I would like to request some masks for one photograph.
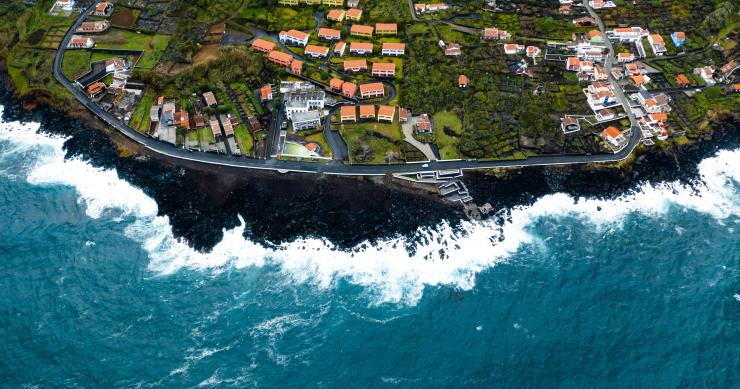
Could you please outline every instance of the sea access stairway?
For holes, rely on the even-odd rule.
[[[448,170],[420,171],[413,175],[408,175],[400,174],[393,177],[403,180],[414,183],[414,185],[423,185],[431,192],[436,193],[446,201],[462,205],[465,211],[466,215],[472,219],[479,220],[485,215],[491,212],[492,208],[490,204],[486,204],[482,206],[478,206],[473,203],[473,198],[462,179],[463,173],[461,169],[446,169]]]

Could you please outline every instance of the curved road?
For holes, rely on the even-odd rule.
[[[64,52],[76,29],[95,7],[98,2],[94,2],[88,9],[84,11],[67,32],[61,42],[54,59],[53,70],[54,77],[84,106],[101,119],[132,140],[153,152],[173,158],[210,164],[240,168],[270,170],[281,172],[299,172],[338,175],[363,176],[394,174],[412,174],[422,171],[429,171],[447,169],[481,169],[538,166],[580,164],[599,162],[614,162],[626,159],[640,140],[640,131],[633,128],[633,133],[627,146],[615,154],[581,155],[560,155],[531,157],[524,160],[477,161],[471,160],[435,161],[423,166],[419,164],[372,165],[345,165],[336,160],[328,164],[270,159],[264,160],[242,157],[227,156],[201,152],[194,152],[171,145],[143,135],[129,127],[95,104],[63,75],[61,68]],[[613,51],[608,62],[610,67],[614,58]],[[635,116],[629,111],[632,121]],[[603,23],[599,24],[603,32]]]

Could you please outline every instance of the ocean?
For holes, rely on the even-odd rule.
[[[217,243],[204,250],[195,250],[173,231],[173,223],[155,199],[111,167],[101,167],[66,151],[73,140],[32,120],[21,122],[0,113],[0,320],[0,381],[3,387],[649,387],[738,387],[740,376],[740,149],[728,148],[709,155],[697,164],[698,177],[690,186],[682,182],[644,183],[634,190],[608,198],[549,193],[503,210],[504,216],[479,222],[452,220],[447,213],[440,221],[378,237],[359,227],[340,245],[328,234],[290,232],[286,239],[272,243],[254,237],[262,222],[253,214],[242,213],[228,228],[217,228]]]

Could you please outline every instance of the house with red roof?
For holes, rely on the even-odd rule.
[[[349,82],[345,82],[342,87],[342,95],[347,98],[354,98],[357,92],[357,85],[354,83]]]
[[[369,83],[360,85],[360,94],[362,98],[367,99],[367,98],[384,97],[385,95],[385,89],[383,83],[379,82]]]
[[[372,26],[353,24],[350,29],[350,35],[353,36],[359,37],[372,38],[374,29]]]
[[[395,77],[395,63],[380,63],[376,62],[372,64],[371,75],[375,77]]]
[[[364,104],[359,106],[359,110],[360,114],[359,113],[360,120],[374,120],[376,117],[375,105]]]
[[[458,86],[461,88],[467,88],[469,85],[469,80],[467,76],[461,74],[458,78]]]
[[[385,56],[385,55],[392,56],[403,56],[405,53],[405,44],[401,43],[385,42],[382,46],[381,54]]]
[[[341,38],[341,31],[336,29],[328,28],[320,28],[317,35],[320,40],[331,41],[339,41]]]
[[[265,84],[260,90],[261,101],[263,102],[268,101],[273,99],[273,93],[272,86],[269,84]]]
[[[373,53],[373,44],[368,42],[351,42],[349,48],[350,54],[359,55],[369,55]]]
[[[395,107],[386,105],[382,105],[378,107],[378,112],[377,119],[378,121],[382,121],[393,122],[395,115]]]
[[[366,71],[368,68],[367,61],[364,59],[358,59],[356,60],[344,60],[343,67],[345,72],[355,72]]]
[[[344,81],[338,78],[334,77],[330,81],[329,85],[331,90],[335,92],[341,92]]]
[[[604,130],[600,133],[601,138],[605,141],[614,149],[620,149],[627,144],[627,140],[619,129],[613,126],[609,126]]]
[[[346,11],[346,16],[347,20],[356,21],[360,21],[362,17],[363,11],[359,9],[355,8],[351,8]]]
[[[375,28],[375,33],[379,35],[396,35],[397,33],[397,24],[395,23],[376,23]]]
[[[304,55],[308,57],[317,58],[327,58],[329,51],[329,47],[314,45],[309,44],[305,47],[304,51]]]
[[[342,22],[346,16],[346,12],[344,10],[340,9],[332,9],[328,11],[327,15],[327,19],[334,22]]]
[[[257,38],[259,39],[256,39],[252,42],[251,47],[256,50],[264,53],[268,53],[274,50],[276,46],[277,45],[273,42],[261,38]]]
[[[344,54],[346,48],[346,44],[344,41],[340,41],[335,44],[333,54],[338,57],[342,57]]]
[[[273,51],[268,54],[268,59],[269,61],[284,67],[290,66],[294,58],[289,54],[282,52],[277,51]]]
[[[344,105],[340,107],[340,121],[343,122],[356,122],[357,120],[357,115],[356,117],[357,111],[356,106],[352,105]]]
[[[298,60],[294,60],[291,64],[291,72],[294,74],[298,75],[302,75],[302,73],[303,61]]]

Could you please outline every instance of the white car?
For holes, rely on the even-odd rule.
[[[429,166],[428,162],[427,164],[423,164],[422,167],[424,168],[428,168]]]

